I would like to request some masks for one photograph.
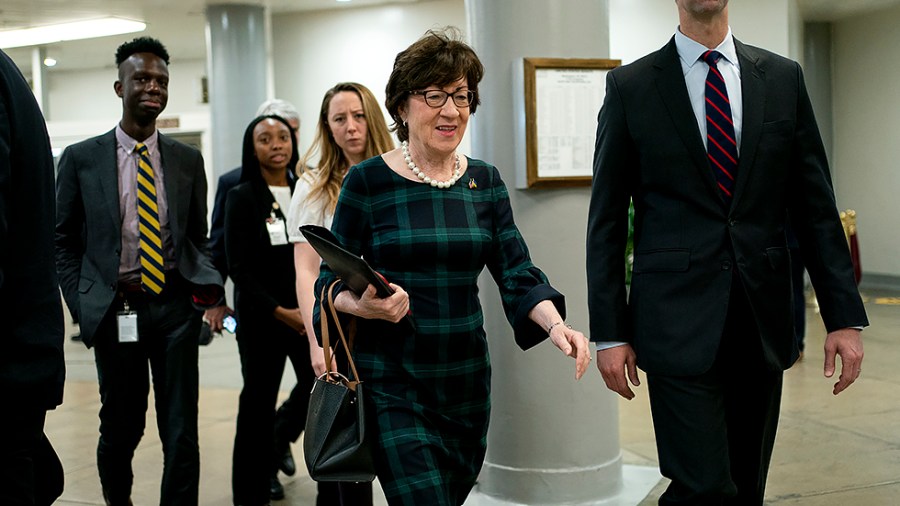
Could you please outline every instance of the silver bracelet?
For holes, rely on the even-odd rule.
[[[553,328],[561,324],[570,329],[574,328],[573,327],[564,321],[558,321],[548,326],[547,330],[548,334],[549,335]]]

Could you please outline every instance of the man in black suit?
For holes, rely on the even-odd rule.
[[[129,504],[133,478],[131,460],[143,433],[150,385],[148,370],[152,373],[157,419],[164,456],[160,503],[167,505],[196,505],[198,501],[199,457],[197,426],[198,378],[198,335],[202,310],[219,303],[223,293],[221,277],[214,268],[206,250],[206,177],[200,152],[157,132],[156,119],[168,103],[168,53],[158,40],[142,37],[121,45],[116,52],[118,78],[113,87],[123,103],[123,117],[116,127],[107,133],[68,147],[61,157],[57,186],[58,211],[56,234],[57,269],[66,303],[79,318],[83,343],[94,348],[102,403],[97,463],[105,500],[112,505]]]
[[[608,387],[629,400],[634,395],[627,380],[638,386],[637,365],[646,372],[662,474],[672,480],[659,504],[761,504],[777,425],[783,373],[799,356],[793,333],[790,265],[784,227],[789,212],[829,331],[825,343],[825,376],[833,376],[836,355],[841,355],[841,373],[833,392],[840,393],[858,377],[863,354],[860,330],[867,322],[836,207],[825,155],[800,68],[795,62],[733,39],[728,23],[727,0],[677,0],[680,30],[664,48],[608,74],[605,102],[599,114],[587,246],[587,264],[591,338],[598,343],[598,366]],[[630,293],[626,292],[623,266],[629,199],[634,199],[634,264]]]
[[[0,416],[0,505],[50,505],[63,491],[63,472],[58,457],[43,432],[46,413],[62,403],[65,372],[63,349],[64,324],[52,251],[54,208],[53,187],[54,169],[49,139],[42,114],[27,82],[9,57],[0,50],[0,348],[0,404],[4,413]]]

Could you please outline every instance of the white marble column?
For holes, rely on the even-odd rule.
[[[49,88],[49,83],[46,66],[43,63],[47,53],[45,46],[37,46],[32,49],[31,69],[32,83],[32,89],[39,106],[45,119],[50,121]]]
[[[617,504],[624,485],[618,429],[617,399],[607,391],[594,364],[580,382],[574,382],[574,361],[564,356],[548,341],[523,354],[516,346],[493,283],[486,275],[481,286],[493,368],[492,417],[488,440],[488,454],[475,491],[468,504],[586,505],[591,504]],[[515,190],[516,174],[525,158],[525,138],[519,136],[524,119],[521,58],[526,57],[576,58],[610,58],[607,0],[567,0],[559,3],[536,0],[467,0],[468,37],[486,67],[486,76],[479,89],[482,104],[471,121],[472,156],[496,164],[509,188],[516,221],[528,244],[534,261],[549,275],[552,285],[567,296],[568,322],[585,332],[588,327],[585,274],[585,241],[589,188]]]

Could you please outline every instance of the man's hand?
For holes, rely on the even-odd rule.
[[[223,329],[223,321],[225,317],[233,311],[225,304],[208,309],[204,313],[204,319],[209,322],[210,329],[212,332],[221,333]]]
[[[631,345],[625,344],[602,350],[597,352],[597,365],[608,389],[612,390],[624,398],[630,400],[634,398],[634,393],[628,385],[628,378],[635,387],[640,385],[636,364],[636,356]]]
[[[861,374],[861,364],[864,354],[860,330],[847,328],[834,331],[827,334],[824,347],[825,352],[824,373],[825,377],[831,378],[835,372],[835,356],[839,355],[841,359],[841,370],[838,382],[834,386],[832,394],[836,395],[849,387]]]

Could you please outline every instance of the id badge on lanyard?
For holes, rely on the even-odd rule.
[[[138,317],[136,312],[132,311],[126,301],[124,304],[123,309],[117,313],[118,341],[121,343],[134,343],[138,342]]]
[[[271,214],[266,220],[266,226],[271,245],[274,246],[284,245],[288,244],[288,240],[285,222],[281,217],[276,215],[276,211],[280,208],[277,202],[273,202]]]

